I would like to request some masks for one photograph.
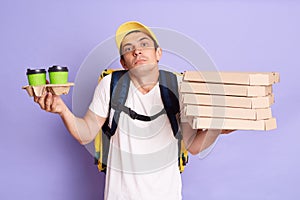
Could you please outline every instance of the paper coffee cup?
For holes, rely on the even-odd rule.
[[[50,67],[48,70],[50,82],[50,84],[66,84],[68,81],[68,68],[66,67],[59,66],[55,65],[55,66]]]
[[[34,86],[45,85],[46,83],[46,70],[44,69],[27,69],[27,73],[26,73],[28,80],[29,85]]]

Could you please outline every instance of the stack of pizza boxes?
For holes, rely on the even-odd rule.
[[[193,128],[196,129],[205,129],[209,128],[216,129],[243,130],[270,130],[276,128],[276,120],[272,114],[271,106],[274,102],[274,95],[272,91],[272,85],[279,82],[279,74],[274,72],[266,73],[229,72],[214,72],[188,71],[184,73],[183,80],[180,86],[180,94],[181,94],[184,107],[182,114],[188,117]]]

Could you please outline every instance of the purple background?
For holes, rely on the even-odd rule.
[[[103,1],[57,0],[50,1],[32,0],[11,0],[0,2],[0,33],[1,77],[0,82],[2,89],[0,101],[1,115],[1,129],[0,152],[1,165],[0,180],[0,199],[63,200],[83,200],[102,199],[104,176],[97,172],[91,155],[69,135],[58,116],[41,111],[21,87],[27,84],[25,73],[27,67],[48,67],[54,64],[68,65],[70,72],[70,80],[73,81],[83,60],[96,45],[113,35],[118,25],[127,20],[138,20],[150,26],[174,29],[192,38],[204,47],[221,71],[278,71],[281,76],[281,82],[274,86],[276,103],[272,106],[273,114],[277,119],[278,127],[275,131],[238,131],[232,134],[222,136],[209,156],[202,160],[196,156],[190,157],[190,162],[183,175],[183,194],[185,199],[224,200],[265,200],[300,199],[299,181],[300,177],[299,142],[300,136],[299,131],[300,113],[297,104],[300,100],[299,89],[300,15],[300,1],[239,1],[235,0],[219,1],[175,1],[111,1],[107,4]],[[67,104],[72,107],[72,95],[63,96]]]

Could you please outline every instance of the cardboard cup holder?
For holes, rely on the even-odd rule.
[[[26,90],[29,96],[42,96],[42,95],[45,91],[50,92],[54,95],[59,95],[66,94],[64,95],[68,94],[71,86],[74,86],[74,83],[67,83],[65,84],[48,84],[37,86],[29,86],[31,85],[24,86],[21,88]]]

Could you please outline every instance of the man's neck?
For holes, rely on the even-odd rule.
[[[129,75],[132,81],[135,86],[142,94],[146,94],[147,93],[157,84],[159,76],[159,71],[158,66],[152,67],[146,67],[140,66],[142,67],[139,67],[129,70]]]

